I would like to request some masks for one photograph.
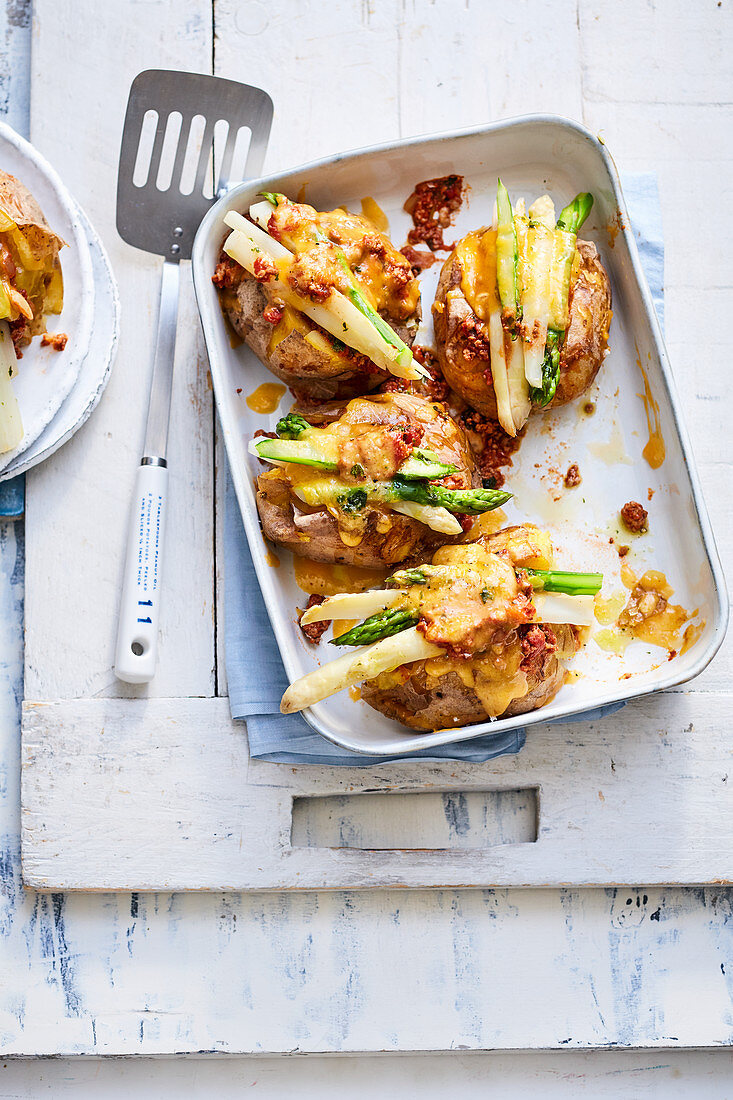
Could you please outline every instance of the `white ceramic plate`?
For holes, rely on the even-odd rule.
[[[0,481],[20,475],[47,458],[72,437],[75,432],[84,424],[99,401],[106,386],[115,357],[119,333],[119,299],[116,285],[106,252],[100,240],[83,211],[78,207],[78,213],[87,238],[91,256],[94,285],[94,322],[88,351],[81,363],[79,372],[70,392],[51,421],[25,451],[17,455],[0,473]]]
[[[617,535],[618,510],[629,500],[647,501],[651,489],[650,534],[634,540],[628,561],[637,574],[652,566],[665,572],[675,591],[674,602],[699,611],[700,636],[688,650],[669,661],[667,650],[635,642],[621,655],[605,651],[590,639],[572,666],[582,675],[565,685],[548,706],[522,717],[417,735],[342,692],[304,713],[310,724],[328,740],[361,753],[392,755],[563,717],[679,684],[700,673],[722,643],[727,617],[725,587],[658,324],[641,266],[615,168],[604,147],[581,126],[553,116],[532,116],[472,131],[404,142],[346,155],[241,185],[222,198],[204,218],[193,248],[193,275],[210,360],[215,393],[236,491],[257,573],[289,678],[294,680],[334,654],[307,644],[296,624],[294,608],[305,603],[295,583],[290,555],[278,549],[281,568],[269,567],[252,488],[258,465],[246,446],[257,427],[273,428],[278,415],[258,416],[248,409],[244,398],[271,376],[245,346],[232,350],[211,277],[226,229],[222,220],[229,209],[245,211],[260,190],[276,190],[296,197],[305,187],[306,200],[322,210],[342,204],[359,211],[361,198],[372,195],[389,217],[392,238],[399,248],[410,225],[402,205],[418,181],[456,172],[471,186],[451,240],[491,220],[498,174],[515,197],[524,194],[529,200],[548,190],[559,209],[579,191],[592,191],[596,203],[582,236],[596,241],[613,284],[614,309],[609,356],[590,392],[568,407],[533,417],[506,481],[515,498],[506,509],[510,522],[534,520],[551,530],[563,568],[604,571],[604,593],[622,590],[619,557],[608,539]],[[640,454],[648,436],[640,365],[644,366],[660,415],[667,459],[653,471]],[[423,312],[429,323],[416,342],[431,343],[430,308],[439,271],[435,267],[423,276]],[[562,491],[561,476],[571,463],[579,463],[583,485],[572,491]],[[587,401],[596,402],[596,415],[582,416],[578,406]]]
[[[90,249],[80,211],[53,169],[33,147],[4,123],[0,123],[0,167],[15,176],[27,186],[39,203],[50,226],[69,245],[60,251],[64,283],[64,305],[62,314],[48,317],[49,330],[68,333],[69,339],[65,349],[59,353],[50,347],[42,347],[38,337],[23,352],[14,386],[25,430],[23,439],[15,450],[0,456],[0,477],[34,442],[51,422],[74,386],[90,346],[95,308],[95,290]]]

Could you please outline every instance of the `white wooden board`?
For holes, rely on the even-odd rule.
[[[72,159],[47,103],[43,66],[75,32],[45,3],[34,55],[34,137],[51,160],[67,166],[67,182],[89,208],[116,265],[125,318],[117,370],[99,412],[54,464],[29,478],[23,860],[26,880],[45,889],[97,888],[251,889],[389,885],[710,882],[731,877],[729,856],[717,830],[731,818],[724,731],[730,714],[729,651],[690,690],[652,698],[598,724],[538,728],[521,755],[476,767],[425,764],[337,771],[250,763],[243,731],[227,717],[219,624],[221,557],[214,568],[221,482],[215,463],[211,402],[195,311],[188,288],[182,296],[171,452],[173,492],[160,672],[148,689],[122,687],[113,677],[111,663],[126,511],[141,438],[157,286],[156,264],[118,242],[112,225],[117,139],[130,78],[146,64],[209,69],[212,31],[195,0],[184,0],[176,39],[154,20],[147,55],[132,51],[110,70],[108,44],[129,32],[129,10],[110,11],[102,43],[88,63],[107,86],[103,104],[89,103],[89,119]],[[497,21],[495,5],[475,5],[456,14],[451,5],[417,2],[407,18],[398,0],[375,6],[346,3],[307,11],[294,4],[285,12],[218,0],[213,29],[216,72],[263,86],[275,99],[276,115],[266,168],[272,170],[356,145],[527,110],[558,110],[581,118],[586,109],[584,74],[593,69],[588,122],[597,127],[606,119],[594,89],[609,87],[610,63],[595,26],[581,34],[578,21],[593,18],[568,7],[542,13],[528,0]],[[415,802],[401,803],[399,791],[535,790],[539,808],[537,840],[522,839],[527,806],[496,843],[428,852],[290,846],[292,796],[356,793],[385,785],[395,792],[376,843],[392,843]],[[724,556],[731,561],[731,522],[723,502],[729,472],[726,430],[691,390],[713,398],[724,392],[704,357],[682,380],[703,480]],[[678,215],[667,238],[680,315],[688,317],[683,255],[691,228],[682,214],[706,176],[680,153],[663,179],[662,201]],[[610,113],[609,144],[623,167],[654,166],[654,159],[622,113]],[[449,27],[455,58],[491,37],[496,47],[492,66],[450,65],[445,81],[434,67]],[[706,227],[706,278],[714,287],[727,279],[727,252]],[[340,107],[332,111],[332,88],[314,75],[338,57]],[[91,192],[79,161],[94,161],[100,131],[108,135]],[[313,806],[307,827],[328,839],[332,804],[322,811]],[[550,41],[563,45],[569,77],[560,82]],[[91,74],[71,71],[70,90],[81,97]],[[671,319],[673,346],[684,351],[684,326]],[[520,64],[532,82],[506,79]],[[307,55],[307,69],[288,62]],[[691,291],[705,302],[708,286]]]
[[[38,889],[227,890],[466,886],[706,883],[733,880],[733,801],[728,780],[733,759],[724,739],[731,712],[727,701],[689,695],[666,695],[629,704],[623,722],[606,719],[581,725],[556,724],[533,728],[523,753],[482,764],[412,762],[357,769],[283,766],[249,760],[243,726],[230,721],[227,700],[84,700],[26,704],[24,713],[22,846],[24,882]],[[468,792],[522,792],[537,804],[536,838],[528,829],[525,803],[508,805],[510,820],[500,830],[492,820],[472,820]],[[313,839],[292,823],[293,800],[337,796],[335,829],[316,807]],[[388,792],[394,802],[360,845],[360,792]],[[427,846],[435,831],[434,792],[446,793],[443,809],[448,825],[437,849]],[[419,840],[419,795],[401,799],[404,792],[423,792],[426,798],[424,840]],[[382,850],[384,835],[405,840]],[[467,849],[462,837],[470,833],[476,843]],[[653,788],[641,778],[655,776]]]
[[[132,1063],[73,1058],[78,1083],[65,1062],[5,1062],[5,1090],[21,1093],[20,1071],[35,1066],[44,1080],[27,1093],[98,1095],[117,1088],[146,1096],[139,1055],[451,1050],[450,1055],[374,1061],[290,1058],[288,1062],[211,1058],[204,1064],[153,1059],[149,1095],[233,1095],[252,1085],[273,1096],[342,1093],[366,1073],[372,1093],[481,1089],[481,1096],[522,1095],[522,1066],[532,1063],[530,1094],[705,1096],[716,1065],[724,1097],[731,1039],[730,888],[531,889],[167,894],[39,894],[21,885],[19,853],[19,740],[13,692],[21,695],[22,528],[0,526],[0,922],[4,947],[0,993],[0,1041],[4,1055],[136,1055]],[[457,4],[450,0],[339,0],[330,6],[330,22],[297,18],[300,0],[238,2],[121,0],[116,7],[87,0],[34,0],[34,136],[103,232],[124,291],[124,318],[148,318],[156,283],[139,265],[127,268],[113,229],[114,173],[127,84],[138,68],[160,64],[207,71],[213,48],[219,73],[267,87],[278,105],[267,169],[277,170],[343,146],[540,110],[564,112],[603,132],[622,170],[658,168],[667,244],[667,338],[721,551],[732,572],[727,346],[708,325],[692,349],[687,338],[690,313],[730,311],[729,251],[724,224],[697,216],[698,195],[730,197],[730,66],[733,8],[716,0],[620,5],[613,0],[548,5],[542,0]],[[73,446],[80,462],[55,468],[56,459],[30,487],[28,578],[29,697],[52,701],[112,689],[110,617],[117,583],[124,523],[103,478],[132,481],[136,447],[123,432],[142,434],[141,377],[148,362],[132,327],[109,394]],[[174,567],[173,591],[191,596],[178,624],[168,619],[161,696],[212,693],[214,676],[202,683],[185,633],[213,584],[208,551]],[[208,515],[183,485],[207,486],[197,422],[183,419],[180,515],[192,517],[185,535],[200,547]],[[29,0],[10,0],[6,30],[0,2],[0,57],[10,57],[0,81],[14,111],[25,70],[12,45],[30,19]],[[730,704],[732,646],[692,685],[695,707]],[[638,741],[662,740],[656,717],[631,714],[615,769],[639,759]],[[653,775],[639,776],[639,834],[655,819]],[[705,249],[705,285],[690,287],[689,259]],[[115,762],[98,757],[98,778],[110,783]],[[334,107],[333,86],[350,99],[348,112]],[[587,748],[578,744],[570,783],[584,782],[576,766]],[[220,692],[225,685],[219,639],[215,672]],[[721,753],[729,740],[730,718],[716,734]],[[550,1048],[557,1054],[521,1056],[517,1048]],[[206,399],[204,367],[199,362],[196,393]],[[331,83],[320,80],[314,63],[325,58]],[[69,508],[42,509],[61,493]],[[686,697],[678,732],[689,726]],[[458,1052],[502,1049],[498,1056]],[[581,1055],[578,1047],[614,1050]],[[68,805],[84,795],[76,783]],[[195,441],[187,459],[186,429]],[[184,390],[194,365],[185,363]]]

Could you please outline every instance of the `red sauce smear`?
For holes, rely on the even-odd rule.
[[[404,205],[404,209],[412,217],[413,227],[408,234],[408,246],[423,243],[433,252],[452,249],[454,245],[446,245],[443,236],[444,230],[450,226],[462,203],[464,182],[463,177],[457,174],[419,182]],[[412,250],[410,255],[403,248],[403,252],[413,266],[427,266],[436,261],[428,253]]]

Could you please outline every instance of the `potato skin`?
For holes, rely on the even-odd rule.
[[[272,489],[272,484],[260,478],[258,482],[257,505],[265,538],[299,556],[325,563],[353,565],[368,568],[378,568],[399,563],[423,553],[428,554],[445,540],[416,521],[397,514],[392,515],[389,531],[382,533],[376,529],[377,512],[373,512],[366,533],[357,546],[348,546],[341,540],[336,519],[325,508],[306,513],[301,511],[288,492],[285,496]]]
[[[377,367],[367,359],[349,350],[343,354],[330,356],[311,345],[299,331],[293,331],[270,352],[268,348],[273,332],[273,325],[263,315],[269,301],[260,283],[247,272],[243,272],[240,283],[221,300],[231,326],[269,370],[302,398],[315,402],[344,399],[373,391],[392,375]],[[416,313],[404,323],[385,315],[385,319],[408,347],[413,344],[421,315],[419,304]],[[320,328],[313,326],[315,331],[322,332]]]
[[[460,727],[486,721],[490,717],[473,689],[464,684],[456,672],[452,671],[440,677],[436,684],[427,685],[424,661],[407,666],[411,676],[401,685],[385,689],[379,688],[377,679],[362,683],[361,698],[368,704],[388,717],[412,729],[423,731]],[[551,700],[562,685],[565,674],[565,666],[553,653],[545,657],[541,670],[528,676],[528,692],[520,698],[513,700],[500,717],[509,718],[538,709]],[[575,647],[575,634],[569,625],[553,626],[560,652],[571,652]]]
[[[594,243],[578,240],[577,247],[581,261],[576,281],[571,286],[570,321],[560,360],[560,375],[555,396],[546,408],[563,405],[582,394],[592,383],[606,355],[608,329],[611,318],[611,293],[609,280]],[[491,419],[497,419],[497,410],[488,357],[477,356],[466,334],[464,323],[479,322],[461,290],[461,265],[454,251],[442,268],[433,309],[437,350],[444,375],[451,388],[476,410]]]
[[[341,539],[337,520],[326,508],[310,509],[293,497],[285,481],[260,475],[257,484],[257,505],[264,535],[268,539],[300,556],[316,561],[376,568],[397,564],[419,556],[429,555],[440,546],[450,540],[413,519],[392,511],[370,510],[367,529],[357,546],[349,546]],[[442,409],[441,415],[435,418],[435,427],[427,429],[422,445],[441,454],[441,431],[450,431],[451,451],[441,457],[460,466],[459,482],[455,487],[480,487],[481,481],[466,433],[462,427],[448,417],[442,406],[415,395],[389,393],[369,399],[369,407],[375,409],[375,421],[387,424],[396,417],[410,415],[410,408],[430,410],[436,408]],[[444,418],[448,418],[449,426],[441,429]]]

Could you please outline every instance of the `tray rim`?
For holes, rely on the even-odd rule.
[[[479,126],[443,131],[367,146],[326,157],[245,181],[229,189],[208,211],[197,230],[192,252],[193,283],[211,369],[215,399],[237,499],[267,611],[288,677],[292,679],[281,636],[289,624],[281,623],[267,594],[272,578],[261,576],[254,550],[261,538],[259,516],[253,516],[243,488],[244,477],[229,456],[229,440],[232,427],[228,422],[225,399],[219,399],[219,374],[215,340],[210,326],[218,320],[209,311],[210,272],[204,269],[203,256],[210,235],[223,210],[231,209],[241,194],[261,189],[295,175],[396,150],[474,136],[484,136],[529,126],[546,125],[570,132],[592,146],[595,154],[600,156],[611,183],[614,201],[620,214],[620,231],[628,248],[630,260],[662,374],[678,439],[690,482],[693,504],[715,592],[713,631],[709,642],[692,666],[682,675],[669,674],[653,684],[634,686],[630,679],[592,706],[568,706],[562,714],[546,719],[542,709],[511,719],[483,723],[455,729],[411,735],[410,741],[389,747],[383,744],[368,750],[326,733],[311,707],[301,713],[310,726],[329,742],[364,756],[406,756],[420,750],[549,721],[581,720],[603,708],[679,686],[697,677],[712,662],[725,637],[729,615],[727,588],[681,407],[660,325],[639,255],[616,165],[604,142],[575,120],[551,113],[531,113]]]

